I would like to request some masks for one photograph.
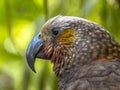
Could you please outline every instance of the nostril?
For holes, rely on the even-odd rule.
[[[40,35],[39,33],[38,38],[41,38],[41,34]]]

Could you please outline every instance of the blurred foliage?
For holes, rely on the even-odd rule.
[[[36,74],[31,71],[28,66],[26,62],[25,55],[26,49],[30,41],[34,35],[40,31],[40,27],[44,24],[46,20],[52,17],[60,14],[65,15],[82,17],[100,24],[101,25],[110,31],[113,36],[120,42],[120,27],[119,29],[120,23],[120,0],[0,0],[0,90],[57,90],[58,86],[57,79],[53,71],[52,70],[52,65],[50,61],[40,60],[36,60],[35,66],[36,66],[37,73]]]

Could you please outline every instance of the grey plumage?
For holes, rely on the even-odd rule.
[[[35,54],[37,55],[33,57],[45,58],[50,59],[52,63],[53,62],[54,66],[54,70],[59,80],[59,90],[120,90],[120,46],[118,43],[112,36],[109,32],[99,25],[90,21],[81,18],[69,16],[56,16],[45,23],[41,29],[41,34],[39,38],[42,40],[42,47],[38,48],[41,49]],[[29,51],[27,55],[28,59],[28,62],[30,62],[29,58]],[[42,51],[42,56],[41,54]]]

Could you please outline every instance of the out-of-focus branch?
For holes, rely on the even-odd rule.
[[[5,7],[6,21],[6,25],[8,29],[8,33],[11,41],[16,51],[19,56],[22,56],[17,48],[16,44],[15,43],[14,39],[12,35],[12,18],[10,5],[9,0],[5,0]]]
[[[48,19],[49,14],[48,7],[48,0],[43,0],[43,7],[44,9],[45,21],[49,20]]]
[[[46,90],[46,88],[48,80],[49,72],[48,62],[45,62],[43,66],[41,71],[39,73],[38,82],[38,86],[37,90]],[[53,89],[52,88],[52,90],[53,90]]]
[[[117,2],[120,9],[120,0],[117,0]]]
[[[10,11],[10,6],[8,0],[5,0],[5,5],[6,17],[6,23],[7,25],[10,38],[12,39],[12,32],[11,34],[12,28],[12,19]]]
[[[26,68],[26,63],[25,66],[23,67],[25,67],[23,72],[22,85],[22,90],[29,90],[29,87],[28,89],[30,82],[31,74],[29,70]]]
[[[6,18],[6,22],[8,30],[8,33],[11,41],[18,55],[22,57],[21,58],[23,61],[24,63],[25,59],[19,51],[15,43],[14,39],[12,35],[12,18],[10,5],[9,0],[5,0],[5,4]],[[29,70],[24,69],[26,68],[26,64],[25,63],[23,70],[23,74],[22,87],[23,90],[28,90],[29,83],[31,74],[30,74]]]

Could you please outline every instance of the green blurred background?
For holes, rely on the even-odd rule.
[[[120,42],[120,0],[0,0],[0,90],[57,90],[58,86],[57,79],[53,71],[52,70],[52,65],[50,61],[40,60],[36,60],[36,61],[35,65],[37,73],[33,73],[29,68],[27,64],[25,56],[26,50],[27,47],[29,43],[33,36],[39,32],[41,27],[45,22],[48,19],[52,17],[60,14],[65,15],[76,16],[88,19],[97,23],[98,23],[104,27],[109,30],[114,37]]]

